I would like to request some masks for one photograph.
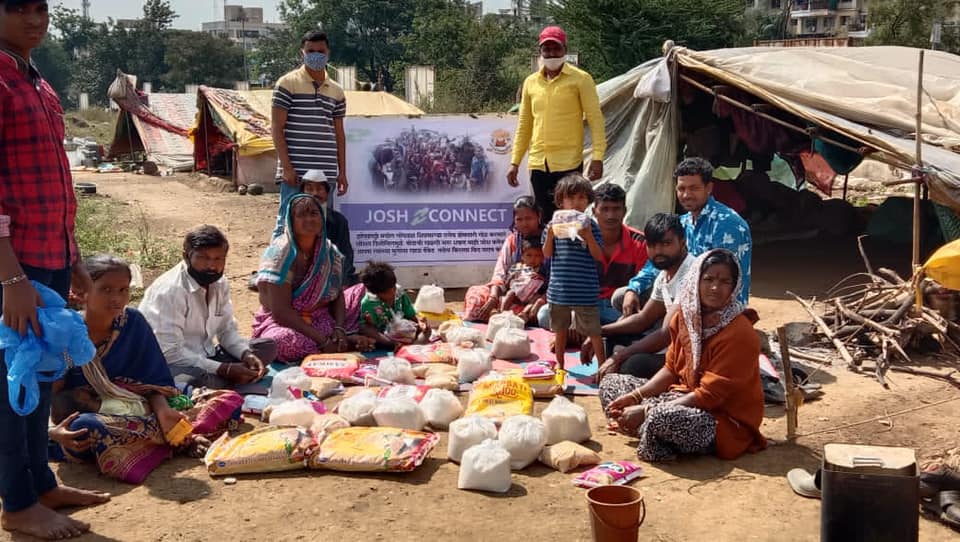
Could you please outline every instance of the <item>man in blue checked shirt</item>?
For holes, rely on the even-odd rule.
[[[688,251],[695,257],[712,249],[723,248],[731,251],[739,260],[743,275],[743,286],[738,300],[746,306],[748,302],[750,289],[752,240],[749,225],[732,209],[713,198],[713,167],[707,160],[697,157],[684,159],[675,170],[677,197],[681,205],[687,212],[681,216],[681,222],[684,227]],[[637,312],[641,308],[640,295],[651,287],[659,272],[649,261],[639,274],[630,281],[623,305],[623,316]]]

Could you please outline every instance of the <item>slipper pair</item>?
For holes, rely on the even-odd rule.
[[[920,482],[921,506],[925,513],[956,530],[960,531],[960,475],[948,468],[941,466],[933,470],[921,473]]]
[[[920,477],[920,494],[922,498],[928,498],[933,497],[941,491],[955,491],[960,490],[960,475],[949,468],[942,465],[940,465],[933,469],[921,472]]]
[[[924,512],[955,530],[960,531],[960,491],[954,490],[941,491],[932,498],[922,500],[921,505]]]

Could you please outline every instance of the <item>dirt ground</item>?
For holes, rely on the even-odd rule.
[[[210,477],[196,460],[176,458],[155,471],[142,486],[128,486],[99,476],[92,465],[60,465],[57,473],[67,483],[108,491],[115,496],[110,504],[73,513],[92,524],[95,532],[83,540],[304,540],[516,540],[590,540],[590,530],[583,490],[571,486],[570,476],[537,465],[514,475],[514,486],[507,495],[497,496],[456,490],[458,467],[446,460],[446,434],[423,467],[410,474],[368,476],[316,472],[242,477],[233,487]],[[786,484],[785,473],[793,467],[816,468],[823,444],[833,442],[907,446],[915,448],[921,461],[960,445],[960,399],[842,429],[835,428],[960,396],[959,390],[938,381],[898,374],[890,376],[891,388],[885,391],[872,378],[829,367],[813,378],[825,385],[824,397],[801,408],[799,432],[809,435],[732,462],[709,457],[691,458],[668,464],[644,465],[648,477],[634,483],[644,494],[648,513],[640,533],[643,540],[819,540],[820,503],[795,496]],[[256,197],[214,191],[203,182],[186,176],[155,178],[138,176],[79,174],[77,180],[96,182],[100,193],[121,201],[141,203],[155,233],[178,242],[188,228],[207,221],[223,228],[231,242],[228,269],[236,311],[242,329],[248,329],[257,300],[244,286],[272,230],[278,199],[274,194]],[[801,295],[816,295],[861,265],[853,241],[811,241],[755,247],[751,304],[761,315],[760,327],[769,330],[785,322],[806,320],[801,308],[784,294],[789,289]],[[598,399],[578,397],[575,401],[588,409],[594,431],[593,445],[606,460],[636,460],[631,439],[606,433]],[[871,256],[877,265],[909,264],[909,248],[874,247]],[[768,407],[762,430],[771,439],[784,439],[785,425],[782,407]],[[920,519],[920,540],[957,540],[957,534],[927,519]],[[547,405],[538,401],[536,414]]]

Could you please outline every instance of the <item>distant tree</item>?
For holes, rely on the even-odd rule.
[[[662,44],[667,40],[672,40],[677,44],[700,50],[730,47],[743,38],[744,0],[564,0],[551,3],[551,14],[566,30],[571,42],[571,47],[581,53],[581,63],[600,81],[623,73],[647,60],[661,55]]]
[[[525,25],[514,23],[505,23],[489,16],[473,24],[464,37],[468,47],[464,52],[462,66],[438,70],[433,110],[437,112],[473,112],[506,111],[515,103],[517,90],[525,78],[532,70],[532,63],[536,50],[535,36]]]
[[[81,56],[88,48],[92,39],[96,36],[98,24],[83,16],[78,10],[66,8],[61,5],[56,5],[51,14],[51,25],[53,29],[53,36],[58,39],[63,49],[74,58]]]
[[[868,19],[872,32],[868,42],[873,45],[898,45],[921,48],[930,48],[930,36],[935,22],[942,22],[949,16],[949,11],[955,2],[944,0],[881,0],[871,4]],[[940,48],[960,55],[960,29],[955,25],[943,28]]]
[[[332,53],[331,64],[356,66],[361,78],[377,82],[381,77],[387,89],[393,89],[392,65],[403,56],[403,39],[411,30],[414,9],[414,0],[395,0],[388,2],[373,0],[281,0],[278,6],[281,19],[290,29],[290,33],[279,33],[260,46],[261,50],[279,53],[278,59],[297,59],[301,36],[308,30],[322,30],[329,36]],[[256,54],[257,67],[274,76],[280,67],[268,59],[265,52]],[[288,38],[291,43],[285,47],[273,38]]]
[[[174,92],[182,92],[187,84],[200,84],[224,88],[232,88],[235,82],[244,78],[243,53],[239,46],[227,39],[200,32],[177,30],[168,32],[166,39],[166,54],[165,63],[169,68],[162,80],[164,89]]]
[[[174,11],[171,6],[169,0],[145,0],[143,7],[143,16],[141,20],[141,25],[144,30],[159,32],[169,29],[175,19],[179,17]]]
[[[412,63],[431,65],[441,68],[459,68],[463,67],[467,50],[471,47],[469,36],[478,22],[467,12],[464,0],[415,0],[414,14],[412,22],[412,31],[402,38],[406,59]]]
[[[782,11],[772,13],[762,9],[749,8],[744,12],[743,21],[743,33],[736,42],[736,46],[751,46],[755,40],[771,40],[784,39],[787,35],[787,29],[783,21],[789,19],[789,15]]]
[[[294,30],[287,28],[277,30],[272,30],[261,36],[257,44],[257,48],[251,54],[249,60],[252,78],[272,83],[278,80],[282,75],[295,68],[301,63],[300,56],[300,40],[303,35],[297,36]]]

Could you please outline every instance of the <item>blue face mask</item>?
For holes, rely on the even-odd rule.
[[[307,52],[304,56],[304,63],[306,67],[314,71],[323,71],[327,64],[328,58],[326,54],[318,52]]]

